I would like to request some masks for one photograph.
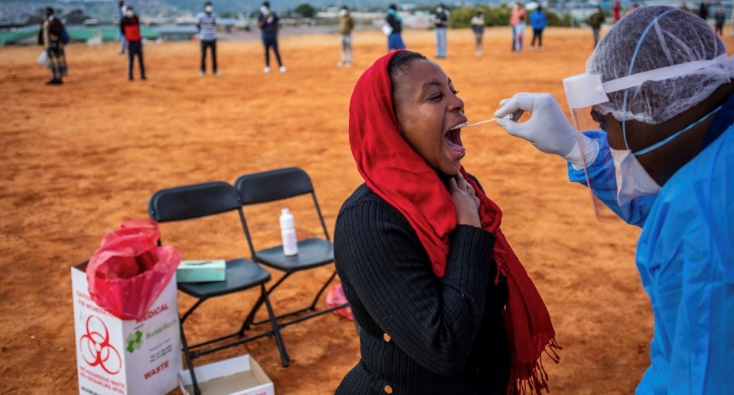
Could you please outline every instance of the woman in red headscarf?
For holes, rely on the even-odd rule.
[[[361,76],[351,98],[349,128],[351,149],[364,182],[344,204],[337,219],[335,234],[335,264],[359,328],[362,360],[347,374],[335,393],[340,394],[512,394],[524,388],[538,393],[547,386],[547,377],[538,360],[545,349],[557,361],[553,327],[544,303],[500,229],[501,209],[486,196],[476,180],[464,171],[460,161],[466,155],[457,126],[467,122],[463,103],[446,74],[437,64],[414,52],[396,51],[381,58]]]

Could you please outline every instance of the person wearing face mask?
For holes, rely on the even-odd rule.
[[[204,12],[197,14],[197,27],[200,33],[201,49],[201,63],[200,76],[204,76],[206,72],[206,58],[207,50],[211,48],[212,60],[212,70],[213,74],[218,76],[221,75],[218,71],[217,66],[216,43],[217,39],[215,30],[216,24],[216,16],[213,12],[213,4],[209,1],[205,3]]]
[[[354,21],[346,5],[341,8],[339,15],[339,30],[341,38],[342,56],[342,61],[336,65],[340,67],[342,66],[351,67],[352,57],[353,59],[352,36],[352,31],[354,27]]]
[[[388,44],[388,52],[396,50],[406,49],[406,46],[403,41],[401,36],[402,28],[402,17],[397,13],[397,4],[390,4],[386,16],[386,23],[389,27]]]
[[[53,8],[48,7],[45,11],[46,18],[43,22],[39,32],[38,41],[39,45],[43,45],[46,54],[48,65],[52,74],[52,79],[45,84],[48,85],[63,85],[63,77],[68,75],[68,70],[65,56],[64,45],[62,41],[62,35],[64,31],[64,27],[61,21],[55,17]]]
[[[133,69],[135,56],[137,56],[140,70],[140,80],[146,80],[143,53],[142,36],[140,32],[140,25],[139,20],[132,6],[127,6],[125,16],[120,23],[120,31],[125,36],[128,46],[128,66],[127,68],[129,81],[133,81]]]
[[[450,15],[448,9],[447,11],[442,3],[438,5],[434,19],[435,29],[436,35],[437,53],[436,57],[442,59],[447,57],[447,28]]]
[[[279,71],[283,74],[286,70],[282,63],[278,48],[277,36],[279,32],[279,18],[274,12],[270,10],[270,5],[267,1],[262,4],[258,18],[258,23],[262,33],[262,38],[265,49],[265,64],[264,73],[269,73],[270,69],[269,64],[270,60],[269,53],[271,48],[272,48],[279,66]]]
[[[522,123],[501,119],[497,122],[510,134],[527,140],[541,151],[559,155],[568,161],[569,178],[590,187],[600,219],[605,217],[604,205],[627,223],[642,227],[635,259],[643,284],[650,298],[655,320],[655,331],[650,350],[651,363],[637,389],[637,394],[731,394],[734,353],[731,330],[734,325],[734,136],[734,60],[728,56],[726,46],[706,22],[691,13],[665,6],[647,6],[624,17],[604,36],[587,62],[587,73],[563,80],[573,122],[571,126],[553,96],[548,94],[520,94],[502,102],[503,107],[494,114],[499,117],[521,110],[532,112],[532,118]]]
[[[558,348],[550,317],[542,299],[501,230],[502,210],[487,196],[476,178],[468,174],[460,163],[468,151],[462,146],[460,125],[467,121],[462,102],[451,80],[438,64],[415,52],[397,50],[382,57],[363,73],[353,90],[349,110],[349,142],[359,172],[365,182],[344,202],[336,221],[334,241],[335,267],[342,281],[343,290],[360,330],[361,360],[344,378],[335,393],[340,394],[504,395],[518,393],[521,388],[547,389],[547,377],[537,358],[546,351],[552,356]]]

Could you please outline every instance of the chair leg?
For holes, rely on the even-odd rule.
[[[264,285],[261,286],[262,297],[266,305],[272,328],[282,361],[282,367],[288,367],[289,363],[289,357],[285,349],[282,338],[280,332],[280,328],[277,322],[271,305],[266,291]]]
[[[264,301],[265,292],[263,292],[260,297],[257,301],[244,321],[242,326],[239,331],[239,336],[244,336],[245,331],[250,329],[251,324],[252,325],[255,315],[261,307]]]
[[[316,304],[325,290],[331,282],[336,276],[337,272],[335,270],[334,272],[326,283],[322,287],[316,295],[311,304],[301,309],[292,311],[276,316],[276,320],[299,314],[309,310],[316,311]],[[277,286],[293,273],[292,271],[284,276],[272,287],[268,291],[268,295],[272,294],[272,293]],[[268,322],[268,319],[263,319],[256,321],[250,321],[247,327],[249,330],[249,325],[260,325]],[[253,317],[254,320],[254,314]]]
[[[180,325],[180,335],[184,353],[185,357],[192,381],[193,386],[195,395],[201,395],[201,391],[198,385],[194,370],[194,367],[192,363],[192,360],[185,336],[183,326],[183,321],[180,317],[179,321]]]

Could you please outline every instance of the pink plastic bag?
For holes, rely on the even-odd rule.
[[[340,283],[329,290],[326,297],[326,303],[328,308],[333,308],[344,304],[348,302],[343,291],[342,284]],[[346,308],[335,310],[334,309],[333,313],[353,321],[354,320],[350,306]]]
[[[172,278],[181,260],[181,253],[171,246],[160,247],[156,245],[160,235],[157,222],[147,219],[135,219],[122,224],[120,229],[106,233],[100,247],[90,259],[86,271],[90,296],[98,305],[120,319],[127,320],[139,318],[145,314]]]

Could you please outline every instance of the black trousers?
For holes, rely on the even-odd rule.
[[[269,66],[269,50],[272,46],[273,51],[275,55],[279,66],[282,66],[280,55],[278,49],[278,43],[276,37],[268,38],[263,37],[263,42],[265,49],[265,63],[268,68]]]
[[[533,36],[531,44],[531,47],[535,45],[536,37],[538,38],[538,44],[541,48],[542,46],[542,37],[543,29],[533,29]]]
[[[216,43],[216,39],[214,40],[201,40],[201,71],[206,73],[206,61],[207,49],[211,49],[212,59],[212,69],[215,74],[217,71],[217,66]]]
[[[134,57],[137,55],[139,63],[140,71],[141,78],[145,78],[145,72],[143,56],[142,41],[129,41],[128,44],[128,74],[130,79],[134,78],[133,77],[133,71]]]
[[[720,24],[716,23],[715,26],[715,30],[719,36],[722,36],[723,34],[723,24]]]

